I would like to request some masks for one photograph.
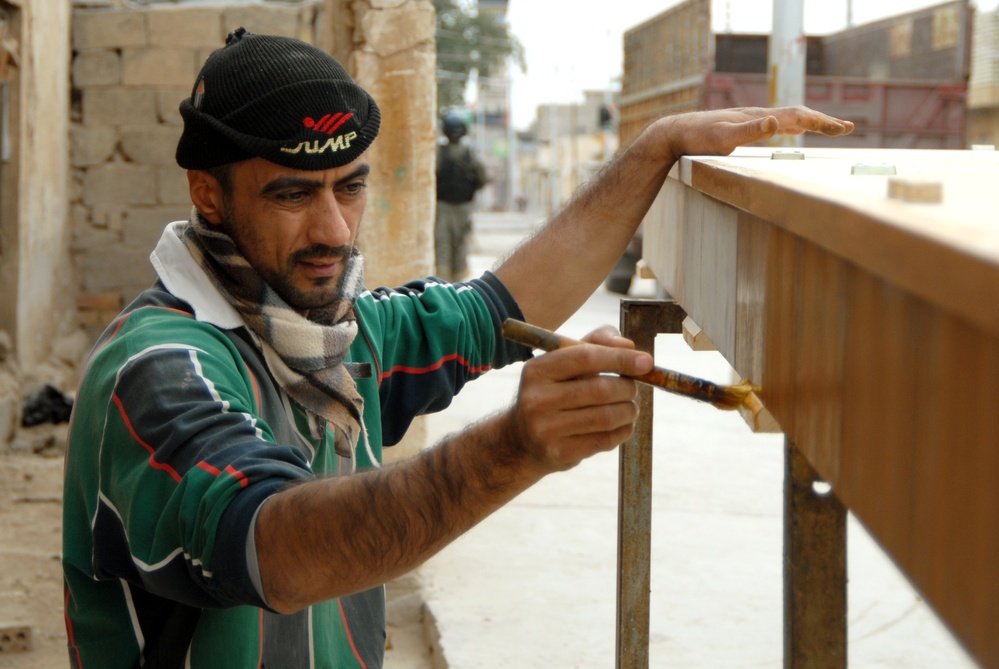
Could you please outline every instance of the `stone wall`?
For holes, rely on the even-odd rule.
[[[81,324],[93,339],[126,302],[155,279],[147,257],[166,222],[187,217],[190,209],[186,175],[175,163],[174,152],[181,132],[180,101],[188,96],[198,71],[208,54],[223,44],[225,35],[240,25],[253,32],[292,36],[315,44],[334,54],[373,96],[382,110],[381,132],[369,155],[372,168],[368,204],[358,242],[365,255],[368,286],[393,285],[431,273],[433,265],[434,172],[436,123],[434,13],[431,0],[315,0],[311,2],[210,5],[160,4],[93,9],[79,8],[74,12],[72,31],[72,247],[80,290],[78,305]],[[423,425],[417,422],[394,456],[406,455],[423,446]]]
[[[178,105],[189,93],[201,65],[211,52],[223,45],[226,34],[237,27],[316,41],[317,16],[324,10],[322,2],[292,5],[278,4],[231,6],[150,5],[145,8],[77,9],[73,16],[71,163],[74,188],[71,204],[74,256],[80,290],[79,307],[82,324],[94,337],[121,306],[155,279],[147,257],[167,222],[187,217],[191,208],[185,172],[176,165],[174,154],[182,127]]]
[[[366,257],[367,285],[398,285],[403,281],[431,274],[433,266],[433,226],[435,194],[436,55],[434,38],[435,20],[431,0],[371,0],[352,2],[355,12],[354,48],[349,61],[349,70],[377,101],[382,112],[382,130],[371,151],[372,178],[367,211],[358,243]]]
[[[181,129],[178,103],[188,95],[200,66],[211,51],[223,45],[225,34],[241,25],[254,32],[288,35],[314,43],[337,54],[362,86],[375,97],[383,111],[382,133],[371,151],[372,175],[369,204],[359,242],[367,258],[369,285],[389,284],[428,273],[432,265],[434,102],[434,20],[431,0],[316,1],[297,4],[273,3],[237,5],[150,5],[143,8],[77,9],[73,17],[73,121],[71,130],[73,249],[81,292],[79,303],[81,321],[93,337],[125,303],[155,278],[147,258],[165,223],[188,216],[190,205],[185,172],[175,164],[174,153]],[[349,35],[351,44],[333,44]]]
[[[69,92],[64,83],[68,78],[68,62],[61,55],[70,20],[70,8],[66,3],[27,0],[20,4],[22,11],[19,39],[17,67],[16,117],[16,127],[6,129],[15,146],[10,157],[18,164],[13,174],[17,187],[3,190],[16,198],[15,221],[4,221],[4,238],[17,250],[16,275],[5,276],[2,285],[12,295],[3,297],[15,302],[13,310],[7,305],[4,327],[9,328],[16,348],[15,356],[23,372],[30,375],[51,355],[55,340],[76,328],[72,314],[72,275],[68,270],[67,203],[64,196],[67,190],[67,154]],[[2,216],[10,215],[12,209],[5,207]]]
[[[358,243],[365,256],[367,286],[398,285],[405,281],[432,273],[434,257],[433,234],[435,203],[436,52],[434,39],[435,21],[431,0],[354,0],[350,3],[353,21],[352,46],[347,64],[352,75],[377,101],[382,113],[382,124],[379,137],[370,150],[371,175],[367,208]],[[423,420],[416,420],[410,428],[403,442],[386,452],[386,461],[397,460],[413,455],[426,444],[426,428]],[[344,59],[342,45],[332,51]],[[331,12],[333,18],[342,14]]]

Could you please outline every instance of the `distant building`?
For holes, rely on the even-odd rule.
[[[999,145],[999,8],[990,12],[976,14],[973,42],[971,70],[968,99],[968,138],[970,144]]]
[[[550,213],[559,207],[616,152],[618,145],[617,138],[615,101],[618,94],[611,91],[584,91],[584,103],[540,105],[530,130],[518,136],[521,205],[533,210],[540,210]]]
[[[478,194],[476,200],[480,208],[495,210],[512,208],[515,196],[509,187],[513,181],[511,174],[514,165],[510,105],[510,90],[511,82],[508,67],[504,66],[489,77],[479,77],[469,85],[476,88],[467,93],[475,99],[474,107],[471,111],[471,124],[469,130],[469,138],[487,168],[490,180],[486,187]],[[480,13],[492,15],[499,23],[506,23],[507,0],[478,0],[478,9]]]

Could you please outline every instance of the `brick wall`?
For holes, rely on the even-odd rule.
[[[95,337],[119,308],[155,278],[147,257],[166,222],[188,217],[190,205],[185,174],[173,161],[182,123],[177,106],[189,93],[201,64],[231,30],[244,25],[249,31],[292,36],[318,45],[339,57],[357,81],[375,97],[382,110],[382,130],[370,154],[372,170],[369,204],[358,242],[366,256],[367,285],[394,285],[432,271],[433,262],[435,83],[434,15],[431,0],[320,0],[298,4],[271,3],[222,6],[151,5],[144,8],[76,9],[73,19],[73,121],[71,131],[73,190],[71,206],[73,251],[81,294],[78,306],[82,324]]]
[[[227,33],[242,25],[253,32],[285,35],[316,43],[324,2],[289,5],[275,3],[234,6],[153,5],[145,8],[75,9],[73,19],[71,159],[72,171],[71,216],[72,248],[81,295],[78,305],[82,326],[94,337],[122,306],[155,279],[147,257],[167,222],[188,217],[190,206],[185,172],[175,164],[174,154],[182,127],[178,103],[188,95],[201,65],[212,51],[222,46]]]
[[[435,20],[431,0],[370,0],[353,2],[355,28],[348,68],[357,81],[375,98],[382,112],[382,124],[378,140],[373,145],[369,155],[372,170],[367,209],[357,243],[365,255],[366,285],[399,285],[404,281],[430,274],[433,269],[433,222],[436,203],[435,196],[436,54],[434,38]]]

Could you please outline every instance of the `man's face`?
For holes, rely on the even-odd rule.
[[[290,306],[302,312],[328,305],[338,297],[345,266],[355,241],[366,202],[366,192],[369,169],[366,154],[349,164],[323,171],[301,171],[283,167],[257,158],[234,164],[231,169],[231,194],[226,200],[223,214],[218,222],[244,256],[263,278]]]

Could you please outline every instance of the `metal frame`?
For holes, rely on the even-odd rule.
[[[789,669],[834,668],[847,666],[846,615],[846,509],[831,492],[822,489],[821,480],[788,438],[785,442],[784,524],[784,668]],[[653,396],[651,387],[640,385],[638,399],[640,414],[633,437],[620,448],[618,527],[617,614],[616,619],[616,669],[645,669],[649,668],[652,457]],[[647,300],[621,300],[620,332],[634,341],[637,349],[653,353],[657,334],[681,334],[685,312],[676,301]]]
[[[847,598],[846,509],[819,478],[804,456],[789,438],[785,438],[784,523],[784,668],[790,669],[833,668],[847,666]]]

